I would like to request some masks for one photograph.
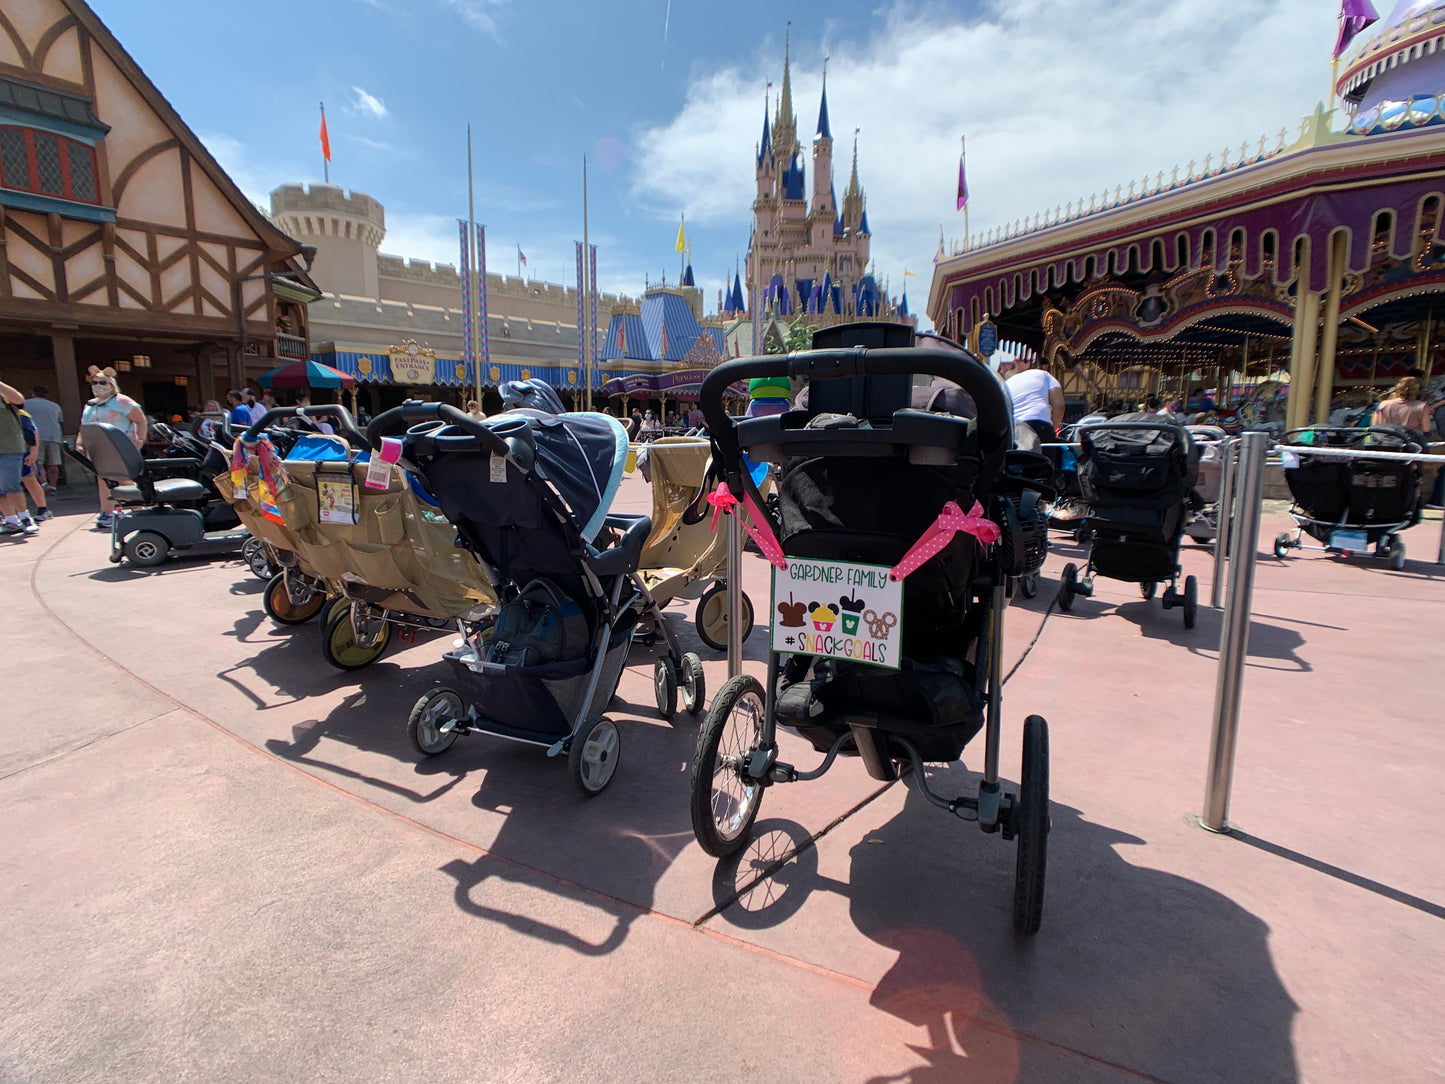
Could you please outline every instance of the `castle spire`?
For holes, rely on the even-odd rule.
[[[825,56],[823,68],[823,86],[815,142],[821,139],[831,140],[831,135],[826,94],[826,79],[828,58]]]
[[[793,110],[791,98],[790,73],[790,29],[791,25],[789,21],[785,34],[785,63],[779,107],[780,116],[786,121],[793,116]]]
[[[765,99],[764,122],[760,147],[758,155],[757,164],[760,170],[772,157],[772,142],[769,115],[769,91],[772,83],[768,83],[765,92]]]
[[[796,134],[797,122],[793,107],[791,92],[790,61],[790,29],[791,25],[789,21],[785,46],[785,64],[779,102],[773,121],[774,145],[779,155],[789,161],[797,144]]]
[[[845,200],[851,197],[861,197],[861,191],[858,176],[858,138],[860,129],[855,128],[853,144],[851,173],[849,183],[845,193]]]

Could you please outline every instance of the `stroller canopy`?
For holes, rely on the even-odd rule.
[[[528,419],[535,443],[535,471],[566,504],[584,540],[591,542],[597,535],[620,486],[628,451],[627,432],[617,419],[605,414],[581,412],[557,415],[537,410],[519,410],[486,420],[488,425],[518,418]]]

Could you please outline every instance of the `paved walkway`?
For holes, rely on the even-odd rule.
[[[527,749],[472,738],[421,764],[402,726],[414,698],[444,678],[441,635],[396,647],[365,672],[341,675],[321,661],[318,626],[277,630],[260,611],[260,584],[232,558],[172,562],[153,574],[110,566],[88,515],[69,512],[28,541],[1,545],[0,886],[6,948],[0,955],[0,1081],[430,1081],[1437,1081],[1445,1074],[1439,1006],[1445,999],[1445,863],[1441,862],[1440,568],[1415,561],[1404,572],[1316,554],[1261,560],[1229,839],[1197,829],[1217,658],[1218,613],[1203,610],[1196,630],[1109,580],[1067,615],[1049,611],[1052,578],[1076,551],[1057,537],[1039,599],[1015,602],[1009,625],[1005,776],[1017,776],[1018,721],[1036,711],[1052,721],[1054,818],[1044,930],[1028,943],[1010,933],[1013,848],[843,764],[823,780],[769,791],[754,846],[739,862],[714,864],[692,842],[685,800],[696,722],[656,717],[645,650],[636,651],[612,714],[623,723],[624,761],[604,796],[582,800],[559,765]],[[767,568],[751,557],[745,583],[763,619]],[[1434,555],[1439,519],[1410,533],[1411,554]],[[1183,556],[1208,597],[1209,551],[1191,545]],[[724,662],[703,648],[711,688],[721,687]],[[690,603],[669,610],[693,647]],[[623,500],[645,508],[648,490],[632,477]],[[815,759],[790,738],[784,757]],[[747,646],[761,660],[765,628]]]

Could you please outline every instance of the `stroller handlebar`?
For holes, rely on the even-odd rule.
[[[978,432],[989,452],[1011,447],[1011,413],[1002,383],[985,364],[968,352],[915,346],[870,349],[862,347],[812,350],[782,355],[757,356],[724,362],[711,370],[702,383],[699,400],[711,434],[729,467],[741,461],[735,422],[722,408],[722,396],[727,387],[742,379],[785,376],[805,381],[864,376],[923,374],[938,377],[958,385],[972,397],[978,408]]]
[[[301,416],[310,419],[329,416],[335,418],[339,432],[358,449],[368,447],[367,438],[357,427],[351,414],[343,407],[333,404],[325,404],[316,406],[275,408],[268,411],[243,432],[243,439],[254,442],[265,429],[272,424],[290,417]]]
[[[459,409],[448,404],[423,402],[408,402],[383,413],[374,419],[367,428],[367,438],[373,448],[379,448],[381,437],[393,435],[422,422],[437,420],[459,427],[476,436],[488,451],[505,457],[512,451],[506,441],[493,430]]]

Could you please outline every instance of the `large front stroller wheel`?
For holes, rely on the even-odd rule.
[[[588,721],[574,736],[569,751],[569,767],[574,780],[587,796],[595,796],[607,786],[614,774],[620,757],[620,735],[614,723],[603,716]]]
[[[749,754],[760,744],[765,707],[765,695],[761,683],[747,674],[732,677],[717,694],[700,730],[692,774],[690,802],[694,834],[704,851],[717,859],[736,853],[746,842],[761,803],[762,786],[746,780],[743,774]]]
[[[1017,847],[1013,915],[1014,929],[1020,933],[1030,935],[1037,933],[1041,925],[1047,854],[1047,839],[1051,825],[1049,806],[1049,756],[1047,723],[1041,716],[1028,716],[1024,725],[1021,781],[1018,801],[1012,811],[1012,825]]]
[[[432,756],[442,753],[452,745],[457,735],[456,723],[464,714],[464,707],[460,695],[452,689],[442,687],[429,691],[420,698],[412,709],[407,722],[407,735],[421,754]]]
[[[371,641],[357,637],[350,607],[335,611],[327,623],[323,636],[323,654],[327,662],[339,669],[346,671],[354,671],[368,666],[383,654],[391,639],[391,623],[378,619],[378,627]]]
[[[282,571],[275,574],[269,581],[263,595],[263,607],[267,615],[279,625],[299,625],[311,620],[326,604],[326,592],[304,586],[299,593],[306,595],[305,602],[298,603],[293,599],[286,583],[286,573]]]
[[[700,638],[712,649],[718,651],[728,651],[728,607],[727,588],[725,584],[717,583],[707,590],[700,599],[695,614],[695,625]],[[744,591],[742,598],[743,626],[741,638],[744,642],[752,631],[754,620],[751,602]]]

